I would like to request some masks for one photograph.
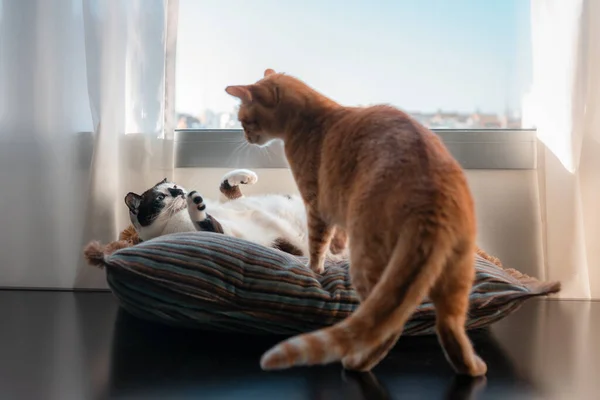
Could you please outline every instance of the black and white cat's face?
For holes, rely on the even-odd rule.
[[[169,183],[166,178],[140,195],[130,192],[125,198],[125,202],[129,209],[130,220],[138,232],[151,228],[155,225],[162,225],[155,228],[162,229],[170,217],[187,207],[186,199],[187,191],[182,187],[171,182]]]

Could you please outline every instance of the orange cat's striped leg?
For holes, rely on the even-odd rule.
[[[336,226],[333,233],[331,242],[329,248],[332,254],[340,254],[346,249],[347,245],[347,235],[345,231],[338,226]]]
[[[375,255],[364,250],[361,244],[351,248],[351,258],[364,260],[359,268],[350,268],[352,282],[362,303],[368,297],[379,278],[379,274],[368,273],[376,267],[375,263],[384,263],[384,260],[378,260]],[[351,359],[346,359],[342,361],[345,369],[359,371],[368,371],[380,362],[396,344],[402,332],[398,332],[393,334],[385,341],[369,350],[357,361]]]
[[[328,250],[334,231],[334,227],[322,220],[317,211],[307,206],[308,239],[309,237],[309,268],[313,271],[320,274],[324,272],[324,264],[327,248]]]
[[[468,246],[463,249],[456,251],[431,291],[430,296],[434,304],[436,312],[436,325],[438,337],[448,360],[452,365],[457,373],[473,376],[484,376],[488,370],[486,364],[475,352],[465,330],[465,324],[469,303],[469,295],[474,277],[474,249]]]
[[[350,271],[352,283],[361,297],[361,322],[367,325],[364,329],[371,337],[365,336],[361,343],[355,343],[354,348],[341,359],[344,368],[352,370],[369,371],[382,360],[395,345],[403,330],[406,322],[437,279],[445,259],[442,245],[435,249],[440,253],[422,255],[422,244],[416,246],[413,240],[414,236],[399,241],[391,254],[373,251],[373,242],[369,243],[368,239],[356,240],[352,235],[350,250],[351,254]],[[370,304],[372,308],[367,312],[363,304]],[[350,318],[357,318],[354,313]],[[375,308],[372,304],[378,304]]]

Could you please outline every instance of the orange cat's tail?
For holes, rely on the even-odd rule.
[[[368,370],[386,355],[402,331],[405,323],[437,279],[452,249],[451,240],[432,240],[431,236],[420,243],[416,240],[400,240],[397,245],[382,276],[369,295],[353,314],[336,325],[309,333],[296,336],[282,342],[265,353],[261,359],[261,367],[266,370],[283,369],[295,366],[325,364],[341,360],[346,369],[361,370]]]

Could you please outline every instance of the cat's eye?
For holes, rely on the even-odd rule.
[[[157,195],[156,199],[157,201],[161,201],[164,200],[165,196],[164,194],[161,194]]]
[[[252,130],[257,128],[257,123],[254,121],[242,121],[241,124],[244,130],[249,131],[247,130]]]

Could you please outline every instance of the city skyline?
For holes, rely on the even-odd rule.
[[[504,113],[499,114],[491,113],[487,113],[476,110],[470,113],[463,113],[450,111],[439,110],[435,112],[408,112],[411,116],[421,123],[430,128],[445,129],[511,129],[532,128],[528,122],[523,121],[521,113],[512,113],[508,110]],[[228,112],[220,112],[206,109],[197,114],[185,113],[177,112],[177,129],[241,129],[241,125],[237,118],[237,110],[233,110]]]
[[[348,105],[365,105],[379,103],[389,103],[411,112],[434,112],[439,109],[467,113],[478,109],[486,113],[518,112],[531,83],[531,65],[529,19],[529,0],[459,0],[449,3],[442,0],[357,1],[353,2],[307,0],[301,6],[293,3],[282,4],[272,0],[256,0],[251,4],[238,0],[180,0],[180,11],[177,70],[176,107],[178,112],[194,114],[206,109],[229,113],[238,102],[224,92],[225,85],[255,82],[267,66],[297,76],[335,100]]]

